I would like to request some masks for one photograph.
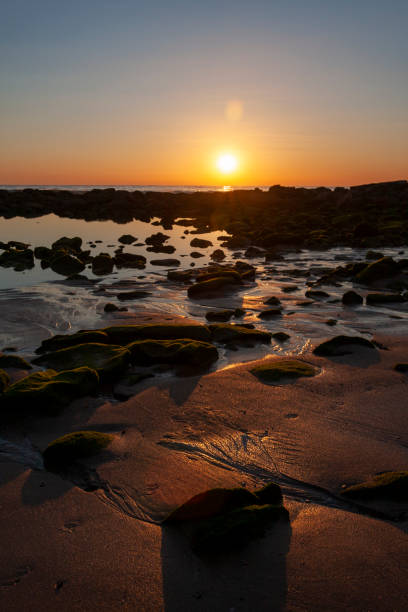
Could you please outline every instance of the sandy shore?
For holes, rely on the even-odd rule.
[[[321,369],[318,376],[283,385],[265,386],[252,375],[248,363],[206,375],[182,379],[172,378],[143,382],[138,393],[125,403],[80,400],[58,418],[34,420],[25,424],[31,441],[41,450],[57,436],[79,429],[93,429],[117,434],[111,451],[88,463],[90,477],[99,479],[103,486],[94,492],[85,492],[86,484],[76,478],[77,485],[56,475],[7,461],[0,464],[2,544],[0,555],[0,602],[3,610],[226,610],[341,610],[402,611],[408,608],[406,587],[408,551],[405,522],[392,522],[357,513],[329,497],[340,492],[342,485],[362,481],[382,471],[406,469],[408,418],[406,407],[407,378],[391,369],[396,362],[407,360],[405,337],[378,337],[388,350],[368,351],[361,349],[352,356],[325,359],[307,354],[301,358]],[[291,522],[275,525],[265,537],[236,553],[208,562],[195,557],[182,535],[159,524],[169,510],[208,487],[244,485],[251,489],[268,480],[281,482]],[[313,484],[324,488],[329,494],[316,493]],[[382,506],[384,512],[396,511],[396,507]]]

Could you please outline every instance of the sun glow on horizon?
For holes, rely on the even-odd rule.
[[[223,153],[217,157],[216,163],[218,170],[224,174],[229,174],[233,172],[237,169],[238,165],[238,161],[236,156],[229,153]]]

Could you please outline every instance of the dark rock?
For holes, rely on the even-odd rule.
[[[144,256],[131,253],[117,252],[114,259],[115,263],[118,268],[130,268],[145,269],[146,259]]]
[[[363,299],[361,295],[352,290],[345,292],[342,297],[342,303],[346,305],[356,305],[361,304],[363,303]]]
[[[378,260],[383,258],[384,256],[384,254],[383,253],[372,250],[368,250],[370,251],[367,251],[366,256],[365,258],[368,260]]]
[[[148,339],[144,340],[138,340],[132,343],[127,346],[131,354],[131,360],[133,364],[145,366],[164,363],[183,365],[194,367],[203,367],[205,368],[218,359],[218,352],[215,346],[207,342],[187,339],[167,340],[155,340]]]
[[[214,261],[218,262],[224,260],[226,256],[223,250],[221,249],[217,249],[210,254],[210,258]]]
[[[87,430],[89,431],[78,431],[63,436],[50,443],[43,453],[44,463],[46,469],[53,471],[70,465],[80,459],[87,458],[96,455],[111,444],[114,439],[114,435]]]
[[[169,259],[162,259],[152,260],[150,261],[151,265],[160,266],[171,267],[175,267],[180,265],[180,261],[181,260],[168,258]]]
[[[110,342],[117,344],[126,345],[133,341],[141,339],[183,339],[200,340],[206,342],[211,341],[211,334],[209,329],[206,325],[162,324],[146,324],[144,325],[133,325],[113,326],[105,328],[101,331],[106,334]]]
[[[394,370],[395,370],[402,373],[407,373],[408,371],[408,363],[398,363],[394,366]]]
[[[198,238],[194,238],[190,243],[190,246],[194,248],[206,248],[212,246],[213,244],[211,241],[203,239]]]
[[[261,248],[253,246],[251,246],[246,249],[245,253],[245,257],[250,258],[260,257],[265,256],[265,250]]]
[[[408,301],[400,294],[395,294],[375,293],[371,293],[366,296],[366,301],[367,305],[385,304],[394,303],[402,303]]]
[[[284,332],[274,332],[273,334],[272,332],[272,337],[279,342],[284,342],[290,338],[290,335]]]
[[[27,269],[31,269],[35,266],[34,259],[34,255],[32,249],[19,250],[15,249],[11,249],[3,252],[0,256],[0,266],[9,268],[13,268],[17,271],[22,271]]]
[[[385,257],[368,265],[360,272],[356,276],[356,281],[363,284],[370,284],[376,281],[388,278],[399,274],[401,270],[399,264],[390,257]]]
[[[120,237],[119,238],[118,240],[121,244],[128,245],[132,244],[137,241],[137,238],[130,234],[125,234]]]
[[[92,261],[92,270],[93,274],[100,276],[105,275],[112,273],[114,265],[114,261],[109,254],[105,253],[101,253],[95,257]]]
[[[32,369],[32,367],[26,360],[21,357],[17,355],[8,355],[0,352],[0,368],[4,368],[6,369],[10,368],[26,370],[28,369]]]
[[[131,291],[121,292],[115,295],[120,301],[134,300],[137,299],[142,299],[147,297],[152,294],[151,293],[143,290],[133,290]]]
[[[190,253],[190,255],[191,257],[196,259],[202,257],[204,257],[204,254],[201,253],[196,251],[194,251]]]
[[[229,343],[229,342],[238,344],[252,342],[258,342],[266,344],[271,343],[271,333],[255,329],[248,328],[243,325],[236,325],[224,323],[220,323],[218,324],[213,324],[209,325],[210,332],[214,341],[224,343]]]
[[[310,289],[305,292],[305,296],[309,298],[318,299],[323,298],[330,297],[328,293],[324,291],[320,290],[314,290]]]
[[[147,245],[151,245],[155,246],[163,244],[166,241],[171,237],[160,232],[159,232],[155,234],[153,234],[149,237],[145,241]]]
[[[40,346],[35,352],[39,354],[51,351],[56,351],[60,349],[87,343],[109,343],[108,335],[102,330],[87,330],[83,331],[80,331],[73,334],[61,335],[56,335],[43,340]]]
[[[277,316],[281,316],[282,314],[282,309],[278,307],[274,308],[273,308],[262,311],[258,314],[258,318],[265,320],[267,320],[273,318]]]
[[[264,300],[264,302],[263,302],[265,305],[278,306],[282,303],[281,302],[278,297],[272,296]]]
[[[360,500],[366,502],[381,500],[400,502],[408,502],[408,471],[398,471],[396,472],[387,472],[377,475],[371,480],[345,488],[341,493],[344,497]]]
[[[208,321],[228,322],[235,314],[234,310],[225,309],[225,310],[212,311],[208,311],[205,316]]]
[[[234,278],[230,276],[221,276],[196,283],[188,288],[188,297],[193,298],[211,297],[215,295],[223,295],[226,291],[230,291],[239,288],[241,283],[241,279],[239,282]]]
[[[190,270],[170,270],[167,272],[167,276],[168,280],[178,282],[189,282],[192,277],[193,272]]]
[[[51,260],[50,265],[51,269],[58,274],[65,276],[68,276],[82,272],[85,268],[85,264],[79,259],[75,256],[68,253],[60,254],[55,257]]]
[[[314,354],[320,356],[340,356],[350,354],[352,351],[352,347],[356,347],[358,346],[366,348],[375,349],[375,345],[367,339],[356,336],[348,336],[340,335],[324,342],[316,347],[313,351]]]
[[[82,244],[82,239],[79,237],[67,238],[69,237],[62,237],[53,243],[51,248],[54,250],[64,249],[67,251],[75,253],[80,252]]]
[[[165,245],[161,244],[161,245],[152,246],[148,247],[147,248],[146,250],[150,252],[161,253],[171,254],[175,252],[176,250],[174,246],[170,245]]]
[[[10,381],[10,379],[8,375],[5,371],[0,369],[0,394],[4,392],[9,385]]]

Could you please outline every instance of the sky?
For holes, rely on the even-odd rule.
[[[346,185],[407,178],[408,142],[408,0],[231,0],[151,0],[143,2],[132,0],[1,0],[0,37],[0,184],[87,184],[240,185]],[[220,170],[219,156],[233,155],[237,167],[226,175]]]

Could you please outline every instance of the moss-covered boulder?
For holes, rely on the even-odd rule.
[[[193,298],[218,297],[216,296],[222,295],[226,292],[239,288],[242,283],[241,277],[239,281],[229,275],[227,276],[221,276],[198,282],[190,286],[187,291],[188,297]]]
[[[32,369],[32,366],[23,358],[17,355],[12,355],[0,353],[0,368],[6,368],[6,369],[10,368],[26,370],[28,369]]]
[[[75,399],[92,393],[97,389],[99,382],[99,377],[96,371],[87,367],[59,372],[49,370],[33,373],[11,385],[7,388],[0,401],[1,406],[8,410],[18,410],[33,411],[54,414]]]
[[[356,336],[350,336],[340,335],[324,342],[314,348],[313,353],[319,356],[340,356],[349,354],[353,352],[353,348],[360,347],[372,349],[376,348],[372,342],[364,338]]]
[[[363,297],[356,292],[352,290],[345,292],[342,297],[342,303],[345,305],[351,305],[349,306],[359,305],[363,303]]]
[[[206,325],[160,324],[146,324],[144,325],[129,325],[105,327],[102,331],[107,335],[109,342],[122,345],[126,345],[135,340],[148,339],[160,340],[181,339],[200,340],[205,342],[211,341],[211,334],[209,329]]]
[[[0,393],[3,393],[8,386],[9,386],[10,380],[9,376],[8,375],[5,371],[0,369]]]
[[[44,463],[46,468],[53,471],[68,466],[79,459],[87,458],[98,454],[110,445],[114,439],[114,435],[93,431],[78,431],[63,436],[50,443],[43,453]]]
[[[126,347],[99,343],[88,343],[65,348],[40,356],[33,360],[34,364],[50,367],[58,371],[72,369],[85,366],[97,371],[99,375],[104,378],[109,378],[123,372],[127,367],[130,360],[130,352]]]
[[[235,282],[237,284],[242,284],[241,274],[236,270],[226,268],[218,267],[213,268],[211,267],[208,271],[205,269],[198,274],[197,278],[197,282],[203,282],[219,278],[223,278],[230,279],[231,282]]]
[[[283,360],[279,360],[269,361],[256,366],[250,370],[252,374],[265,383],[275,383],[287,379],[296,379],[300,377],[310,377],[314,376],[319,372],[316,368],[304,362],[296,360],[285,359]]]
[[[149,340],[138,340],[128,345],[131,356],[132,363],[143,366],[166,363],[196,367],[206,367],[218,359],[218,352],[215,346],[209,343],[195,340],[182,339],[176,340]]]
[[[73,334],[61,335],[56,335],[42,341],[41,346],[35,350],[38,355],[46,352],[55,351],[60,349],[87,343],[109,343],[110,341],[107,333],[101,330],[83,330],[85,331],[80,331]]]
[[[392,277],[400,273],[400,265],[391,257],[384,257],[369,264],[355,276],[356,281],[362,284],[371,284],[378,281]]]
[[[348,487],[341,491],[342,495],[349,498],[365,501],[387,500],[401,502],[408,502],[408,471],[398,471],[396,472],[387,472],[376,476],[371,480]]]
[[[85,264],[77,257],[69,253],[60,253],[51,259],[50,264],[51,269],[58,274],[65,276],[68,276],[82,272],[85,268]]]
[[[371,293],[366,296],[366,304],[370,305],[400,303],[402,303],[406,301],[404,297],[400,294],[388,293],[389,294],[381,293]]]
[[[215,488],[201,493],[194,496],[171,513],[167,518],[165,522],[170,523],[184,521],[191,521],[205,519],[235,508],[259,503],[257,496],[246,489],[242,488]]]
[[[271,333],[260,330],[247,328],[242,325],[238,325],[223,323],[211,324],[209,327],[213,341],[224,343],[228,343],[243,344],[257,342],[267,344],[271,342]]]

